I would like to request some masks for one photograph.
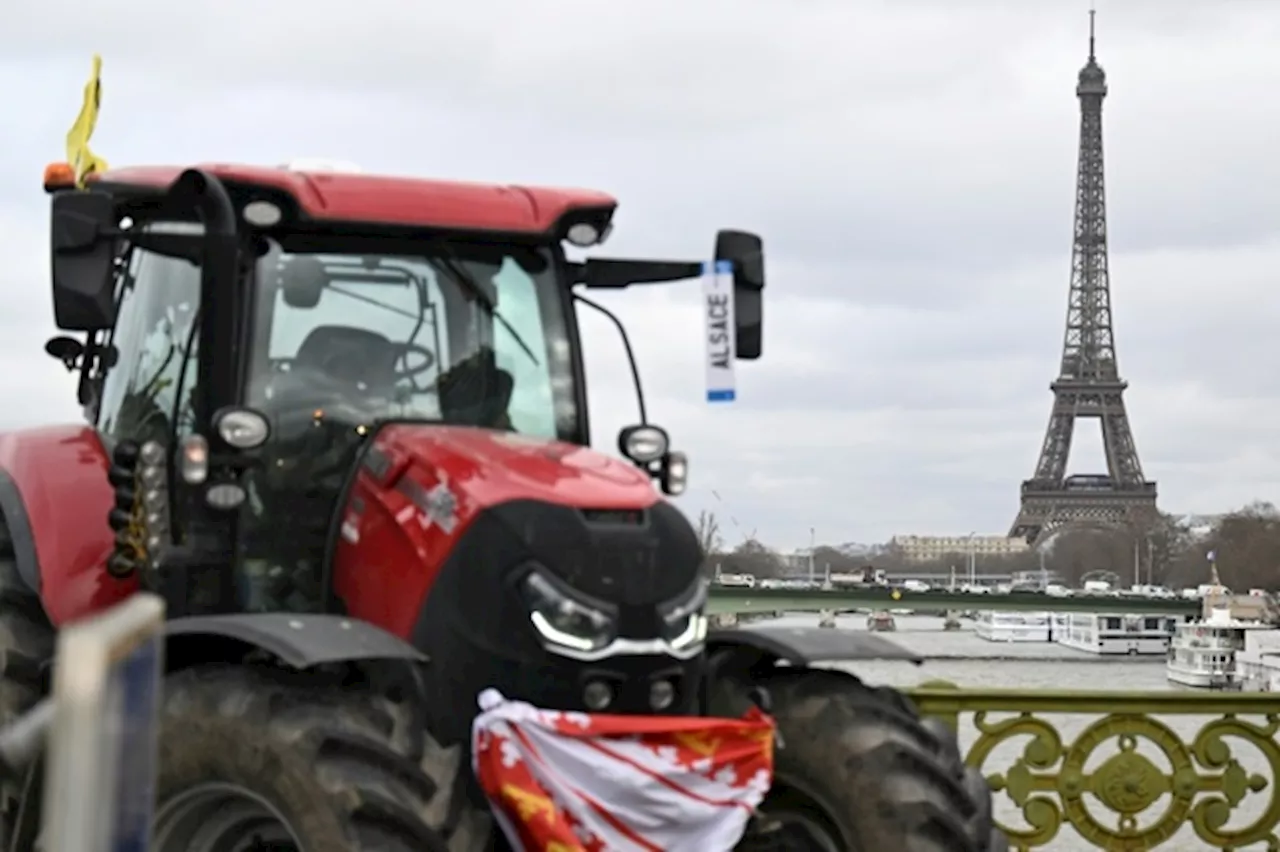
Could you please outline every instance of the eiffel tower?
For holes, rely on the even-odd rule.
[[[1050,385],[1054,398],[1043,446],[1032,478],[1022,483],[1020,510],[1009,534],[1032,543],[1059,528],[1079,525],[1140,528],[1156,519],[1156,483],[1145,479],[1122,396],[1128,384],[1119,377],[1113,335],[1108,264],[1102,124],[1102,105],[1107,92],[1106,76],[1095,55],[1094,12],[1090,11],[1089,57],[1078,76],[1077,94],[1081,110],[1080,137],[1071,275],[1063,353],[1058,378]],[[1100,420],[1107,464],[1107,474],[1068,476],[1067,467],[1076,422],[1084,418]]]

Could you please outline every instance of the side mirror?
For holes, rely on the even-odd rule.
[[[74,370],[79,364],[85,349],[84,345],[77,339],[66,336],[56,336],[46,341],[45,350],[47,354],[58,360],[70,371]]]
[[[738,360],[756,360],[762,355],[762,340],[763,291],[765,284],[764,260],[762,239],[756,234],[741,231],[723,230],[716,233],[715,260],[730,260],[734,265],[735,354]]]
[[[52,197],[51,235],[52,285],[55,321],[58,328],[71,331],[96,331],[110,328],[115,321],[114,278],[118,221],[114,200],[109,194],[91,191],[59,192]]]

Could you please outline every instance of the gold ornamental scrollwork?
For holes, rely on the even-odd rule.
[[[968,764],[984,769],[993,751],[1002,744],[1028,737],[1020,755],[1007,770],[987,776],[994,790],[1003,793],[1019,807],[1028,828],[1005,828],[1013,847],[1026,850],[1047,846],[1068,823],[1093,847],[1119,852],[1154,849],[1189,825],[1209,848],[1232,849],[1265,841],[1268,850],[1280,850],[1276,832],[1280,817],[1280,799],[1276,785],[1260,774],[1248,772],[1233,755],[1228,739],[1240,740],[1257,749],[1266,760],[1272,779],[1280,777],[1280,748],[1275,739],[1280,722],[1271,714],[1259,725],[1228,715],[1205,724],[1188,746],[1166,723],[1140,713],[1111,713],[1093,722],[1067,745],[1054,724],[1028,711],[993,721],[986,711],[977,711],[972,720],[979,735],[967,755]],[[1258,818],[1240,828],[1225,828],[1238,805],[1267,790],[1266,807]],[[1163,768],[1140,750],[1143,743],[1169,765]]]
[[[1010,799],[1021,808],[1023,818],[1031,828],[1022,830],[1003,827],[1014,845],[1026,849],[1042,846],[1057,836],[1063,821],[1063,812],[1056,799],[1046,794],[1055,790],[1056,774],[1051,771],[1064,757],[1062,738],[1052,724],[1029,713],[998,721],[988,721],[986,712],[980,711],[974,714],[973,724],[981,734],[970,750],[966,759],[968,764],[983,769],[991,752],[998,746],[1020,736],[1031,737],[1023,749],[1022,756],[1010,768],[1007,774],[998,773],[987,777],[994,792],[1005,791]]]

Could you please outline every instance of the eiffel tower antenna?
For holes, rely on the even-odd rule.
[[[1066,324],[1059,373],[1050,386],[1054,401],[1034,475],[1022,483],[1020,509],[1009,536],[1024,537],[1031,543],[1059,528],[1079,525],[1143,528],[1156,517],[1156,483],[1145,480],[1123,398],[1127,384],[1119,375],[1113,327],[1108,259],[1102,124],[1102,106],[1108,90],[1105,72],[1096,60],[1095,9],[1090,9],[1089,58],[1078,74],[1076,93],[1080,103],[1080,143],[1075,201],[1074,237]],[[1084,418],[1100,422],[1107,465],[1106,474],[1068,475],[1067,467],[1076,423]]]
[[[1088,58],[1090,62],[1095,62],[1095,25],[1096,9],[1095,5],[1091,3],[1089,14],[1089,54]]]

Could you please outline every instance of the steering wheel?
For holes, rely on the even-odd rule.
[[[395,377],[397,381],[408,381],[414,391],[420,393],[426,392],[428,388],[420,387],[415,379],[429,371],[436,364],[436,357],[433,352],[420,344],[410,342],[396,344],[398,351],[396,362]],[[420,363],[412,364],[413,358],[420,359]]]

